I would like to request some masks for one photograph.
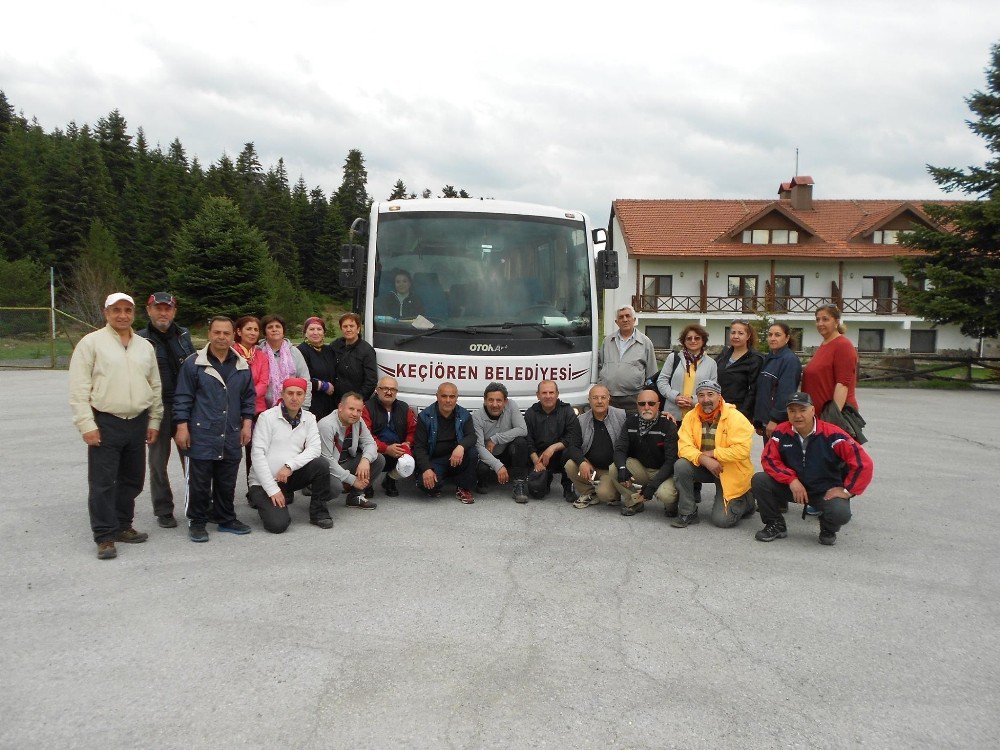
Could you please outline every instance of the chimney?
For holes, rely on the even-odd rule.
[[[790,182],[783,182],[779,187],[778,195],[780,200],[786,200],[791,198],[791,192],[792,186]]]
[[[812,199],[812,193],[814,182],[812,176],[794,176],[790,183],[790,196],[792,208],[796,210],[805,211],[813,210]]]

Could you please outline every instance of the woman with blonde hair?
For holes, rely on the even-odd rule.
[[[718,373],[718,381],[722,388],[722,396],[726,402],[734,405],[746,417],[751,421],[754,410],[757,381],[764,358],[756,351],[756,331],[747,320],[737,319],[730,323],[729,344],[716,358]]]

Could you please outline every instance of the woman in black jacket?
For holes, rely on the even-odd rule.
[[[356,392],[361,395],[362,401],[366,401],[374,392],[378,377],[377,372],[376,353],[372,346],[360,338],[361,318],[355,313],[346,313],[339,318],[342,337],[333,342],[332,346],[337,358],[335,390],[338,399],[348,392]]]
[[[338,399],[334,384],[336,375],[337,357],[332,347],[324,342],[326,334],[325,323],[321,317],[310,317],[305,322],[303,328],[304,341],[297,346],[306,362],[312,383],[312,399],[309,411],[319,420],[326,416],[336,409]]]
[[[757,381],[764,358],[756,352],[756,332],[746,320],[734,320],[730,326],[729,338],[730,346],[726,347],[716,358],[718,373],[718,381],[722,388],[722,394],[725,401],[734,405],[748,420],[752,420],[755,402]]]
[[[802,370],[801,362],[790,347],[794,346],[789,327],[784,323],[773,323],[768,330],[768,344],[770,352],[765,358],[758,380],[755,409],[752,422],[758,434],[763,436],[766,442],[779,423],[787,421],[786,404],[789,395],[798,389]]]

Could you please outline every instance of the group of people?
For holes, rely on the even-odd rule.
[[[855,394],[858,358],[855,347],[846,336],[838,307],[827,303],[815,311],[816,328],[823,340],[805,369],[793,350],[792,331],[784,322],[773,322],[767,329],[768,354],[762,357],[756,350],[758,333],[748,320],[736,319],[729,326],[729,343],[714,359],[707,354],[708,331],[698,323],[685,326],[678,337],[679,348],[667,355],[662,368],[658,368],[651,340],[637,329],[635,309],[627,305],[616,311],[617,330],[605,339],[599,355],[599,382],[607,386],[612,406],[641,413],[655,397],[664,416],[681,426],[673,488],[652,476],[664,503],[679,495],[673,526],[685,526],[698,520],[689,517],[700,496],[700,484],[716,476],[718,489],[711,519],[719,525],[733,525],[757,505],[766,528],[757,533],[757,540],[768,541],[787,535],[783,515],[790,499],[805,506],[802,513],[820,516],[821,542],[833,545],[839,527],[851,517],[849,507],[833,500],[847,500],[864,490],[871,478],[871,459],[860,446],[866,440]],[[730,463],[738,456],[728,450],[735,445],[747,446],[725,481],[716,455],[700,460],[694,448],[707,442]],[[755,475],[750,471],[748,434],[754,432],[764,438],[763,471]],[[776,515],[768,503],[773,500],[778,510]],[[627,502],[622,513],[635,510]],[[840,485],[827,484],[839,476]],[[720,399],[711,395],[717,385]],[[796,460],[792,446],[802,454]],[[690,486],[695,504],[686,493]],[[699,422],[703,433],[697,441]],[[675,513],[668,503],[668,516]]]
[[[822,542],[830,544],[850,515],[849,499],[863,490],[871,476],[871,461],[855,441],[835,427],[815,419],[814,399],[788,361],[788,330],[773,334],[772,354],[760,364],[749,324],[734,321],[731,345],[716,362],[705,356],[706,331],[690,325],[681,336],[682,350],[669,356],[659,376],[649,340],[636,329],[632,308],[618,310],[618,330],[603,343],[600,382],[589,391],[589,410],[580,414],[560,399],[556,382],[539,382],[535,402],[522,413],[501,382],[486,387],[481,408],[472,413],[458,404],[458,387],[449,381],[438,385],[435,403],[417,413],[398,398],[398,382],[387,376],[378,381],[374,349],[360,338],[361,320],[354,312],[340,317],[341,337],[327,345],[324,320],[310,317],[303,326],[304,341],[296,348],[286,339],[286,322],[278,315],[211,318],[207,346],[195,351],[189,333],[174,322],[178,302],[169,292],[156,292],[147,299],[148,326],[134,333],[135,303],[129,295],[115,292],[105,300],[105,327],[82,338],[70,363],[70,401],[76,424],[88,448],[89,511],[99,559],[115,558],[118,543],[143,543],[149,536],[133,528],[135,499],[143,488],[147,447],[153,508],[161,527],[177,527],[167,469],[171,436],[181,452],[186,481],[186,514],[191,541],[209,542],[208,525],[239,536],[252,531],[236,514],[235,495],[240,463],[246,456],[248,500],[269,533],[286,531],[296,491],[309,498],[309,522],[324,530],[334,526],[327,504],[343,491],[347,507],[371,510],[378,477],[386,497],[399,495],[398,482],[409,477],[426,497],[440,497],[446,481],[455,484],[455,496],[465,505],[495,484],[510,485],[516,503],[545,498],[559,473],[564,498],[579,509],[601,503],[620,505],[626,517],[641,512],[655,496],[679,529],[697,523],[701,484],[717,486],[711,517],[716,526],[732,526],[759,508],[765,527],[756,537],[764,542],[786,535],[780,505],[788,500],[811,503],[820,515]],[[853,386],[836,373],[815,378],[820,392],[853,404]],[[749,447],[755,427],[768,440],[761,474],[753,475]]]

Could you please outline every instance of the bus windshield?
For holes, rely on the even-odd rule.
[[[376,242],[376,294],[374,304],[374,333],[387,344],[385,333],[397,341],[418,333],[438,330],[444,339],[474,327],[479,335],[489,335],[491,327],[507,325],[504,334],[519,339],[540,339],[590,336],[592,319],[588,248],[583,221],[517,215],[444,212],[380,214]]]

